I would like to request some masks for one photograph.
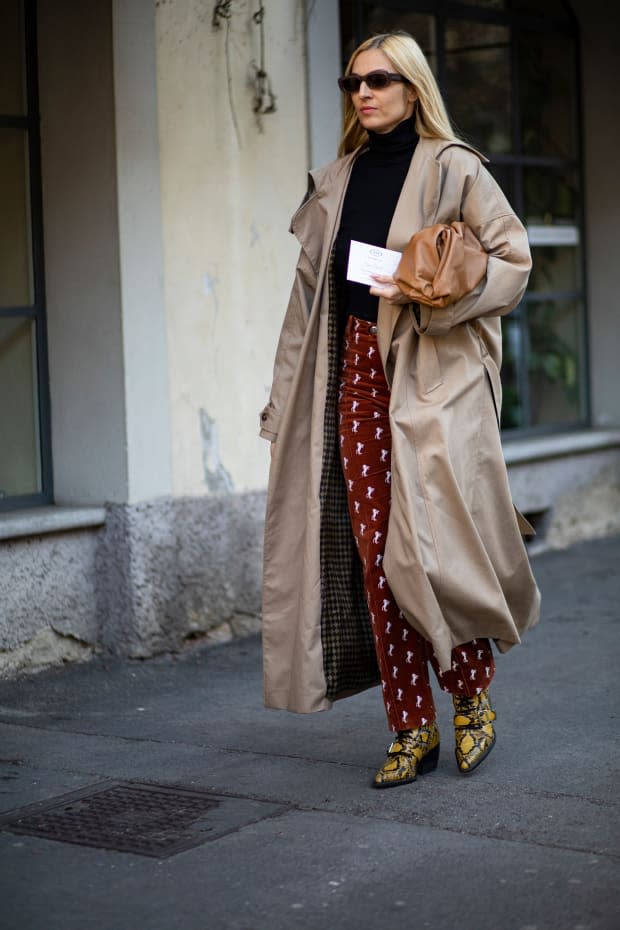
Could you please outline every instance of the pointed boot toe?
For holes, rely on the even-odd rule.
[[[385,788],[410,783],[416,780],[417,775],[425,774],[434,770],[438,764],[440,740],[437,726],[434,722],[416,729],[399,731],[395,739],[389,747],[386,761],[376,774],[372,785],[376,788]]]

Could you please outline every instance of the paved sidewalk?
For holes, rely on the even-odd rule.
[[[260,644],[255,640],[144,662],[102,660],[0,685],[0,813],[108,781],[180,786],[207,792],[219,803],[205,813],[198,844],[166,859],[83,846],[0,830],[0,927],[4,930],[360,930],[424,930],[617,930],[620,926],[620,821],[618,728],[620,613],[620,537],[537,557],[534,566],[544,597],[543,621],[521,647],[500,658],[493,692],[498,713],[496,748],[480,770],[467,779],[456,773],[448,696],[438,694],[443,747],[438,770],[412,785],[381,792],[368,787],[389,739],[377,690],[338,703],[330,713],[302,717],[265,710],[261,704]]]

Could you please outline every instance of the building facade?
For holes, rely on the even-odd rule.
[[[538,548],[620,530],[620,325],[614,276],[614,230],[620,202],[612,155],[620,135],[616,112],[618,13],[599,0],[482,0],[478,2],[330,0],[94,0],[8,0],[0,13],[0,301],[0,675],[108,650],[138,657],[181,648],[195,640],[221,641],[259,628],[262,523],[269,451],[257,435],[257,415],[269,391],[272,361],[298,250],[287,225],[305,190],[307,170],[335,157],[342,111],[336,81],[352,48],[369,33],[402,27],[415,35],[432,62],[459,132],[491,157],[491,167],[527,226],[535,266],[526,299],[505,322],[503,436],[515,501],[539,528]]]

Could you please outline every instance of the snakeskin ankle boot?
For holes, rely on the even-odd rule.
[[[455,753],[458,767],[461,773],[468,774],[474,770],[486,757],[494,746],[495,736],[493,725],[496,715],[491,705],[487,689],[472,697],[453,695],[455,738]]]
[[[437,767],[440,741],[437,725],[433,723],[414,729],[399,731],[395,739],[389,747],[387,760],[374,777],[373,786],[377,788],[385,788],[414,782],[418,774],[424,774],[432,771]]]

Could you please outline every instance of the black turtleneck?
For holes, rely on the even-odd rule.
[[[370,295],[368,286],[347,281],[346,274],[351,239],[385,248],[389,229],[399,196],[418,140],[413,116],[398,124],[392,131],[384,134],[369,132],[368,148],[357,157],[354,163],[344,200],[340,225],[335,245],[334,267],[339,315],[342,327],[350,314],[373,322],[377,320],[378,298]]]

